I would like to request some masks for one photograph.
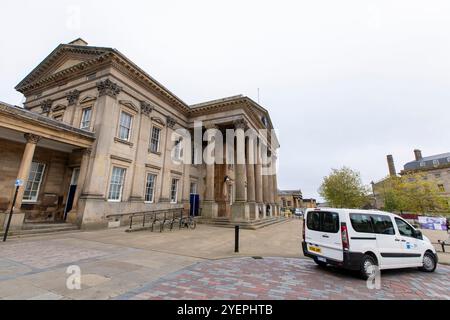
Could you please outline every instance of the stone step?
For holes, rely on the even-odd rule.
[[[266,219],[262,220],[250,221],[239,222],[239,223],[231,221],[228,219],[218,218],[220,219],[205,219],[199,218],[198,221],[201,224],[205,224],[218,227],[233,228],[238,224],[240,225],[240,228],[244,229],[255,230],[266,227],[271,225],[283,223],[288,221],[288,219],[284,217],[273,217]]]
[[[32,228],[27,225],[26,228],[19,230],[10,230],[8,234],[8,238],[18,238],[49,234],[58,233],[78,232],[80,231],[78,227],[74,225],[70,224],[52,224],[49,227],[47,223],[47,227],[40,225],[35,227],[37,228]],[[4,233],[3,229],[1,233],[0,231],[0,236],[3,237]]]

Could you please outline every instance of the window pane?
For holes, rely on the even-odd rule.
[[[309,212],[307,216],[307,225],[308,229],[316,231],[320,231],[320,216],[319,212]]]
[[[156,175],[150,174],[148,174],[147,177],[146,187],[145,200],[147,202],[153,202],[154,198],[154,188],[156,177]]]
[[[126,170],[123,168],[114,167],[112,173],[108,198],[110,200],[121,200],[121,195],[123,187],[125,172]]]
[[[177,196],[178,180],[176,179],[172,179],[171,190],[171,202],[173,203],[177,202]]]
[[[337,213],[327,212],[323,212],[321,213],[322,217],[322,228],[321,228],[323,232],[332,233],[337,233],[339,230],[339,217]]]
[[[398,228],[401,235],[404,236],[412,237],[414,233],[412,227],[402,220],[398,218],[395,218],[396,223]]]
[[[40,163],[32,162],[29,175],[24,192],[23,200],[27,201],[36,201],[38,196],[38,192],[42,181],[44,169],[45,165]]]
[[[370,216],[369,215],[361,214],[350,214],[350,218],[353,229],[357,232],[366,233],[372,233],[374,232]]]
[[[84,110],[83,108],[82,117],[81,126],[79,126],[83,129],[88,129],[90,126],[90,122],[92,110],[91,108],[85,108]]]
[[[130,133],[131,127],[131,122],[132,116],[124,112],[122,112],[120,117],[119,134],[119,138],[123,140],[129,140]]]
[[[390,217],[386,216],[378,215],[372,215],[371,218],[373,225],[375,233],[381,234],[394,235],[395,233],[393,225]]]
[[[152,129],[152,133],[150,143],[150,151],[155,153],[158,152],[160,136],[161,129],[155,127]]]

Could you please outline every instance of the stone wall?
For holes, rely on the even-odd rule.
[[[42,148],[37,146],[34,156],[33,161],[40,162],[45,164],[44,176],[40,187],[37,201],[32,203],[22,203],[21,210],[26,211],[26,220],[44,220],[48,219],[52,220],[57,214],[56,218],[62,219],[61,211],[64,207],[69,186],[71,173],[71,169],[67,167],[69,154],[58,151]],[[0,139],[0,150],[2,150],[2,156],[0,159],[0,166],[1,170],[0,179],[0,212],[6,211],[10,205],[10,201],[12,201],[15,189],[14,184],[16,180],[24,149],[24,144],[2,139]]]

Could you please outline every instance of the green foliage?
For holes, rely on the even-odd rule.
[[[369,201],[369,197],[368,196],[369,192],[367,187],[363,185],[359,172],[354,171],[346,166],[340,169],[332,169],[332,172],[328,176],[324,178],[323,182],[319,190],[319,194],[333,207],[340,208],[360,208],[367,205]]]
[[[426,175],[419,173],[414,173],[399,177],[388,177],[384,182],[383,190],[384,204],[384,209],[390,211],[423,213],[438,212],[449,212],[449,206],[446,198],[441,195],[435,183],[427,180]]]

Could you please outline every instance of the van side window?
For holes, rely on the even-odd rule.
[[[404,221],[398,218],[395,218],[396,223],[400,233],[402,236],[413,237],[414,233],[414,229],[408,224]]]
[[[315,211],[316,212],[309,212],[307,216],[307,225],[308,229],[315,231],[330,233],[337,233],[339,230],[339,214],[332,212],[322,212],[324,211],[319,212]]]
[[[322,232],[333,233],[337,233],[339,230],[339,217],[337,213],[329,212],[322,212]]]
[[[309,212],[307,216],[307,225],[308,229],[315,231],[320,231],[320,212]]]
[[[374,232],[378,234],[393,235],[395,234],[395,231],[392,222],[391,218],[389,216],[377,215],[371,215],[372,223],[374,228]]]
[[[364,214],[350,214],[350,218],[353,229],[357,232],[364,233],[374,233],[372,222],[370,215]]]

